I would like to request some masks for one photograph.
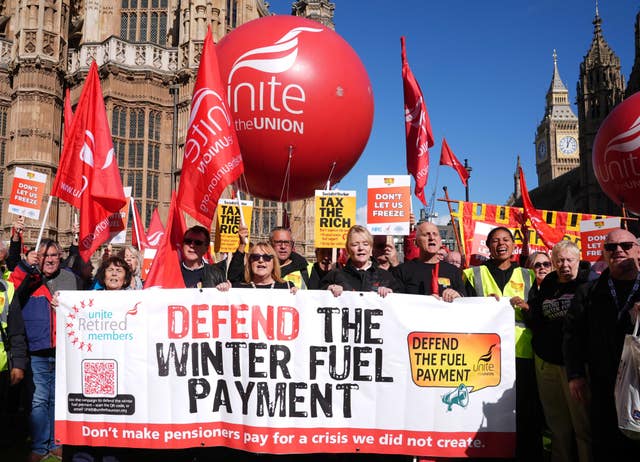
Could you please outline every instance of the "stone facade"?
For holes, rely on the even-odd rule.
[[[6,0],[0,3],[0,206],[0,229],[7,240],[14,216],[7,213],[7,203],[15,168],[21,167],[40,171],[48,175],[47,193],[55,176],[61,148],[64,92],[69,88],[73,106],[77,102],[91,62],[98,64],[105,103],[124,186],[130,186],[144,221],[147,225],[156,206],[166,221],[171,192],[178,184],[192,92],[205,33],[209,25],[216,41],[242,23],[271,14],[264,0]],[[261,222],[254,221],[252,240],[265,239],[270,226],[281,223],[283,207],[289,208],[294,235],[304,253],[311,253],[313,241],[313,209],[305,201],[283,205],[256,200],[256,215]],[[46,223],[44,235],[56,238],[66,245],[69,241],[73,216],[70,206],[55,199]],[[292,14],[310,17],[333,27],[334,6],[330,1],[297,1],[292,8]],[[26,243],[35,243],[40,223],[27,219]]]

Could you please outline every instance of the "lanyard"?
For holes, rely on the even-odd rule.
[[[632,298],[638,290],[640,286],[640,270],[636,277],[634,284],[630,293],[624,305],[625,306],[620,307],[618,303],[617,293],[611,277],[608,278],[608,283],[611,295],[618,310],[618,320],[620,320],[622,314],[630,308]]]

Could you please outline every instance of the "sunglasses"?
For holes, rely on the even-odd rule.
[[[547,261],[543,261],[545,262],[537,262],[533,265],[534,269],[546,268],[550,268],[551,266],[551,262]]]
[[[186,245],[190,245],[201,246],[205,244],[205,241],[198,239],[185,238],[182,242]]]
[[[636,243],[634,242],[619,242],[615,243],[608,243],[604,244],[604,250],[609,251],[607,252],[612,252],[616,250],[619,245],[623,251],[627,251],[631,249]]]
[[[273,255],[267,254],[250,254],[249,257],[250,262],[257,262],[261,260],[261,259],[266,262],[271,262],[273,259]]]

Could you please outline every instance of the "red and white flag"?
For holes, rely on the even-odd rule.
[[[403,77],[405,118],[406,144],[407,170],[415,178],[415,194],[426,207],[424,188],[427,183],[429,168],[429,154],[428,150],[434,143],[430,121],[422,92],[410,68],[406,58],[405,38],[401,36],[402,79]]]
[[[79,253],[86,262],[99,246],[110,238],[110,231],[116,230],[109,223],[109,218],[114,212],[118,212],[126,203],[116,158],[114,151],[95,60],[91,66],[80,97],[69,133],[66,137],[51,195],[58,197],[80,210],[80,222]],[[120,230],[124,229],[124,222]]]
[[[521,167],[518,167],[519,175],[522,200],[523,200],[524,217],[524,221],[526,223],[527,217],[537,234],[546,246],[550,249],[556,244],[564,238],[564,231],[551,227],[543,218],[541,212],[534,207],[529,196],[523,171]]]
[[[161,288],[185,288],[185,285],[181,270],[181,265],[180,250],[186,226],[184,218],[181,211],[177,208],[176,201],[176,195],[172,192],[172,196],[167,225],[154,259],[144,284],[144,288],[156,287]]]
[[[140,214],[134,199],[131,196],[131,207],[133,214],[132,243],[133,246],[137,247],[140,251],[144,251],[144,249],[149,248],[149,245]]]
[[[160,218],[159,212],[156,207],[153,213],[148,229],[146,238],[150,249],[157,249],[159,246],[165,231],[164,227]]]
[[[73,112],[70,99],[70,90],[68,87],[65,92],[64,109],[63,120],[64,118],[64,138],[66,138],[70,132],[73,119]]]
[[[210,228],[218,201],[226,186],[235,181],[244,171],[243,163],[231,113],[226,102],[225,88],[220,77],[218,62],[210,30],[208,30],[205,39],[199,68],[194,90],[185,146],[178,198],[178,207],[194,218],[206,227]]]
[[[451,166],[457,172],[459,176],[461,181],[466,188],[467,185],[467,181],[469,177],[469,173],[464,166],[460,162],[451,150],[447,143],[445,138],[443,138],[441,150],[440,165]]]

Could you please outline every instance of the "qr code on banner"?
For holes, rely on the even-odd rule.
[[[91,397],[116,397],[117,393],[117,361],[108,359],[100,360],[82,360],[82,392],[84,396]]]

